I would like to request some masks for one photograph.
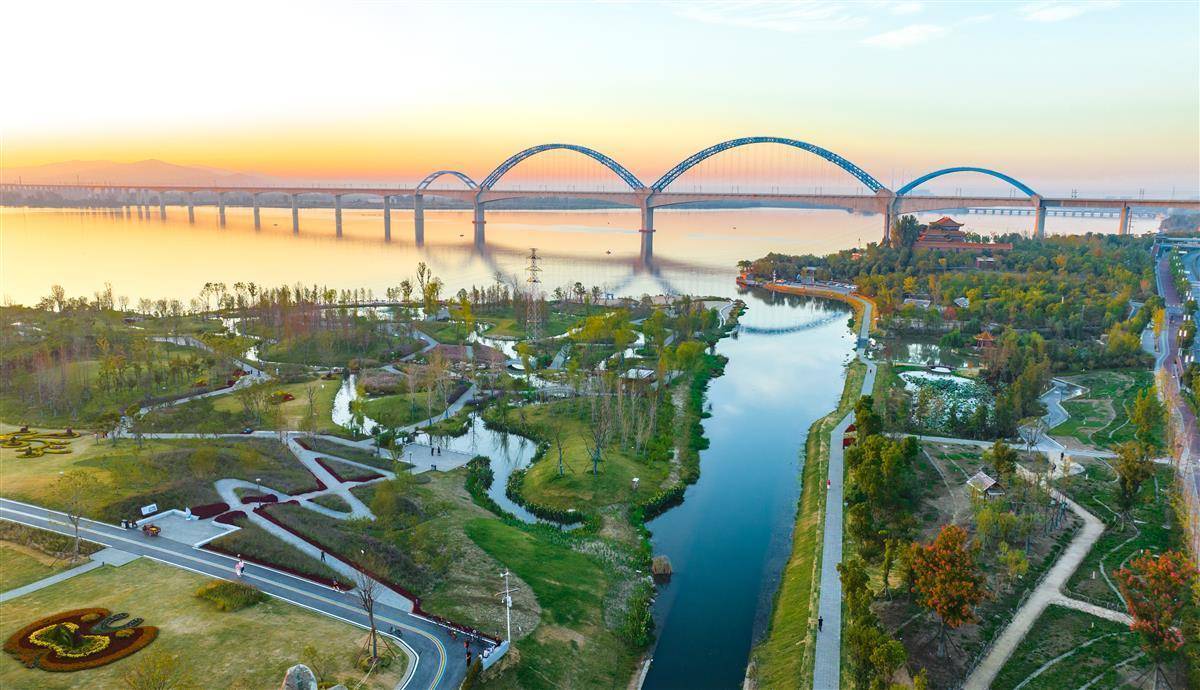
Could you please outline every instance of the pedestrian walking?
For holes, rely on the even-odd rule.
[[[236,577],[241,578],[245,567],[245,563],[240,556],[237,562],[234,567]]]
[[[818,621],[818,630],[820,633],[823,629],[823,617],[819,616]]]
[[[326,555],[324,551],[322,551],[324,550],[320,551],[320,560],[322,563],[326,562]]]
[[[830,489],[831,487],[831,479],[827,479],[827,489]]]

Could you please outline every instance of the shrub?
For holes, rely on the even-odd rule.
[[[203,584],[196,592],[197,597],[210,601],[221,611],[230,612],[237,611],[267,600],[268,596],[253,586],[238,582],[218,580]]]

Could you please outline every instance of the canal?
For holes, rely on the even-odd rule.
[[[701,453],[701,477],[687,492],[684,503],[649,523],[655,554],[667,554],[675,570],[670,583],[661,589],[654,610],[659,637],[644,688],[740,688],[753,641],[764,630],[780,574],[787,559],[798,494],[803,448],[810,424],[834,408],[842,390],[846,364],[853,355],[854,339],[847,325],[851,310],[841,303],[773,295],[756,291],[743,297],[748,303],[738,336],[720,341],[716,350],[730,359],[723,376],[711,381],[706,403],[712,414],[703,424],[710,446]]]

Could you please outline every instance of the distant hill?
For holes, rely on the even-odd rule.
[[[33,166],[0,168],[0,181],[7,183],[48,184],[93,183],[107,183],[121,185],[148,184],[176,184],[184,186],[218,184],[234,186],[245,185],[261,185],[277,183],[279,179],[268,176],[207,167],[178,165],[155,159],[125,163],[99,160],[89,161],[76,160]]]

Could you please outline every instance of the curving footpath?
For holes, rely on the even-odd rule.
[[[410,658],[410,663],[400,687],[419,689],[442,689],[458,687],[467,672],[461,642],[452,639],[444,627],[422,617],[383,603],[376,603],[376,625],[384,631],[395,625],[403,634],[397,640]],[[211,577],[233,580],[234,558],[207,551],[164,537],[146,537],[138,530],[127,530],[101,522],[84,519],[81,523],[81,535],[87,540]],[[272,596],[363,628],[368,627],[367,619],[352,593],[343,592],[285,573],[247,562],[242,579]],[[73,537],[73,530],[65,514],[7,499],[0,499],[0,518]]]

